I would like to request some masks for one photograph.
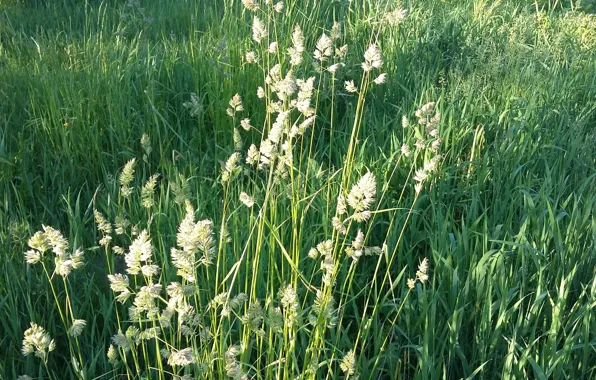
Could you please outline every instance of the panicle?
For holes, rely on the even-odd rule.
[[[405,157],[409,157],[411,155],[411,151],[410,147],[406,144],[404,143],[401,147],[401,152]]]
[[[256,0],[242,0],[242,3],[245,8],[250,11],[255,11],[259,9],[259,6]]]
[[[256,62],[256,53],[253,51],[248,51],[245,55],[245,59],[248,64]]]
[[[379,75],[373,80],[373,82],[378,85],[383,84],[387,81],[386,80],[387,74],[385,73],[383,73]]]
[[[69,335],[73,336],[71,337],[76,337],[80,336],[83,330],[86,325],[86,321],[82,319],[76,319],[74,320],[73,320],[72,324],[69,330]]]
[[[69,243],[59,230],[53,228],[53,227],[42,225],[44,232],[46,238],[54,253],[59,256],[66,255],[69,248]]]
[[[191,116],[193,117],[198,116],[202,114],[204,109],[203,107],[202,100],[197,94],[193,92],[193,93],[190,94],[191,98],[190,101],[186,102],[183,103],[183,106],[189,110]]]
[[[173,366],[177,366],[184,367],[195,363],[196,358],[192,351],[192,348],[187,348],[171,352],[168,358],[168,365]]]
[[[251,144],[247,153],[246,163],[250,165],[255,165],[259,163],[260,159],[260,154],[255,144]]]
[[[108,275],[108,278],[110,282],[110,287],[113,291],[118,293],[123,292],[128,290],[129,284],[129,280],[127,276],[122,274],[115,274],[113,275]]]
[[[118,354],[113,344],[110,344],[110,345],[107,352],[107,357],[110,364],[115,365],[117,364],[118,360]]]
[[[407,9],[401,8],[397,8],[392,11],[385,14],[383,18],[383,21],[388,24],[392,26],[396,26],[402,23],[407,17],[408,13]]]
[[[317,42],[314,54],[314,58],[319,61],[322,62],[326,61],[329,57],[331,57],[333,53],[333,43],[330,37],[323,33]]]
[[[44,328],[31,321],[30,328],[24,332],[24,336],[22,350],[23,355],[26,356],[33,354],[46,362],[48,354],[55,349],[55,342],[49,335]]]
[[[340,47],[335,49],[335,56],[338,58],[343,58],[347,55],[348,49],[348,45],[344,45]]]
[[[144,161],[146,162],[148,161],[148,157],[152,151],[151,143],[150,138],[146,133],[144,133],[141,138],[140,142],[143,149],[145,153],[144,156]]]
[[[315,111],[311,106],[311,99],[313,95],[315,77],[313,76],[305,80],[299,79],[296,80],[296,83],[299,90],[298,93],[297,98],[293,104],[305,117],[309,117],[313,115]]]
[[[251,208],[254,204],[255,203],[254,199],[245,192],[241,192],[239,196],[240,201],[247,207]]]
[[[242,128],[247,131],[249,131],[252,127],[251,123],[249,118],[244,118],[246,119],[242,119],[240,123]]]
[[[237,92],[232,98],[229,102],[229,108],[227,108],[226,112],[230,117],[234,117],[237,112],[240,112],[244,110],[244,109],[240,95]]]
[[[257,96],[259,99],[263,99],[265,96],[265,92],[263,88],[264,87],[259,86],[257,92]]]
[[[346,376],[353,376],[355,371],[355,363],[356,365],[355,355],[353,350],[350,350],[349,352],[345,354],[340,365],[341,370],[343,371]]]
[[[340,38],[341,36],[341,25],[339,22],[335,21],[334,22],[330,32],[330,36],[331,40],[335,40]]]
[[[409,121],[406,115],[403,115],[402,118],[401,123],[403,128],[405,129],[409,127]]]
[[[332,225],[335,230],[342,235],[346,235],[347,231],[347,230],[344,224],[340,218],[338,217],[333,217],[332,220]]]
[[[376,177],[370,172],[368,172],[362,176],[360,180],[353,186],[348,195],[347,200],[348,205],[353,208],[355,212],[367,211],[374,202],[376,193]]]
[[[301,64],[303,60],[302,55],[305,49],[304,44],[304,39],[300,25],[296,24],[293,31],[292,36],[292,42],[293,46],[288,49],[288,54],[290,57],[290,63],[293,67]]]
[[[233,136],[234,148],[237,152],[238,151],[242,150],[243,146],[242,137],[241,139],[240,131],[237,129],[239,128],[234,127],[233,132]]]
[[[131,244],[129,248],[129,252],[125,254],[125,261],[127,265],[127,272],[132,275],[135,275],[141,273],[142,262],[150,262],[153,249],[149,234],[145,228]]]
[[[132,193],[132,188],[130,185],[134,178],[136,160],[137,159],[133,158],[127,162],[124,167],[121,173],[119,178],[121,186],[120,188],[120,192],[123,197],[128,198]]]
[[[257,16],[254,16],[253,21],[252,31],[253,33],[253,40],[256,42],[260,44],[263,39],[267,38],[268,34],[266,27],[262,22]]]
[[[141,190],[142,206],[148,209],[154,205],[154,195],[157,184],[157,181],[159,177],[159,174],[153,174],[147,181],[143,186]]]
[[[238,162],[240,161],[241,156],[239,152],[234,152],[234,153],[230,155],[222,169],[222,173],[221,180],[224,184],[228,182],[231,178],[235,171],[238,166]]]
[[[350,93],[354,93],[358,92],[358,90],[353,80],[350,80],[345,82],[345,89]]]
[[[381,53],[379,49],[376,44],[371,44],[364,54],[364,62],[362,63],[362,67],[365,72],[371,71],[374,68],[380,68],[383,63]]]
[[[94,217],[96,225],[97,225],[97,229],[101,231],[103,235],[108,235],[112,233],[112,227],[111,223],[108,222],[102,213],[95,209],[93,213],[94,213]]]
[[[268,53],[272,54],[276,54],[278,51],[278,43],[275,41],[270,43],[267,49]]]
[[[28,241],[28,246],[33,249],[40,252],[42,255],[51,248],[50,242],[46,236],[43,231],[37,231]]]
[[[34,264],[38,263],[41,259],[41,255],[39,251],[35,250],[29,250],[24,253],[25,259],[25,261],[29,264]]]
[[[428,280],[428,270],[429,266],[428,259],[424,258],[422,262],[419,265],[418,270],[416,273],[416,278],[422,283],[423,283]]]
[[[352,241],[351,246],[347,247],[346,250],[348,257],[350,257],[355,261],[357,261],[362,255],[363,254],[364,242],[365,237],[362,231],[359,228],[356,238]]]
[[[284,5],[283,1],[278,1],[274,6],[274,8],[275,12],[280,13],[282,13],[284,8]]]

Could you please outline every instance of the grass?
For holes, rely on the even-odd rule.
[[[406,1],[402,2],[287,0],[281,15],[266,7],[251,13],[238,1],[185,0],[169,1],[143,0],[139,6],[113,0],[95,1],[0,0],[0,378],[12,379],[26,374],[34,378],[242,378],[269,379],[312,378],[567,378],[590,379],[596,377],[596,195],[596,21],[590,1]],[[248,146],[276,139],[270,135],[278,115],[265,109],[278,98],[264,81],[271,67],[280,62],[284,77],[291,66],[286,51],[297,23],[305,37],[304,63],[293,68],[295,78],[315,77],[311,106],[317,116],[302,135],[291,136],[283,130],[308,118],[293,109],[283,126],[271,165],[246,164]],[[38,245],[30,239],[44,224],[62,232],[71,247],[84,249],[84,265],[64,277],[55,272],[56,246],[36,264],[26,262],[23,253]],[[331,34],[335,20],[342,25],[341,37],[331,43],[350,46],[344,59],[333,57],[324,63],[345,62],[334,74],[313,68],[313,53],[322,31]],[[43,327],[57,346],[41,358],[22,354],[23,335],[32,322]],[[144,229],[149,235],[155,275],[132,274],[130,260]],[[345,215],[337,196],[367,193],[362,211],[371,211],[368,221],[358,221],[352,201]],[[430,101],[440,113],[435,137],[414,114]],[[128,274],[131,298],[120,304],[107,275]],[[383,67],[363,73],[363,54],[375,42],[383,56]],[[270,32],[261,46],[251,39],[254,14],[266,23]],[[397,25],[390,25],[383,15],[402,6],[409,14]],[[185,247],[197,265],[184,265],[173,260]],[[228,103],[238,93],[244,109],[227,116]],[[370,180],[351,190],[369,171],[376,179],[370,200]],[[79,318],[87,322],[80,335],[68,333]],[[334,216],[344,221],[345,235],[332,226]],[[247,208],[239,198],[244,191],[256,204]],[[254,49],[259,63],[248,64],[245,53]],[[160,174],[154,189],[143,187],[153,174]],[[346,92],[344,81],[354,80],[358,93]],[[269,41],[279,43],[279,53],[266,53]],[[384,85],[371,81],[382,72],[388,73]],[[246,132],[239,123],[249,117],[253,127]],[[279,146],[286,140],[292,148],[291,157]],[[256,97],[259,85],[267,89],[264,100]],[[162,284],[152,295],[141,287]],[[362,244],[370,254],[356,258]],[[287,111],[293,106],[286,100],[279,105]],[[97,211],[112,227],[99,223]]]

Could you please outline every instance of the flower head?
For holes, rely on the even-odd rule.
[[[362,67],[365,72],[371,71],[374,68],[380,68],[383,63],[381,53],[379,49],[375,44],[371,44],[364,54],[364,62],[362,63]]]
[[[348,205],[353,208],[355,212],[359,212],[368,210],[375,200],[376,190],[376,177],[370,172],[368,172],[362,176],[360,180],[353,186],[348,195],[347,200]]]
[[[32,353],[46,362],[48,354],[55,349],[55,342],[48,334],[43,327],[39,326],[32,321],[30,324],[31,327],[25,331],[24,335],[22,351],[23,355],[26,356]]]
[[[252,32],[253,30],[253,40],[259,43],[268,36],[268,32],[265,25],[262,22],[257,16],[254,16],[253,21]]]

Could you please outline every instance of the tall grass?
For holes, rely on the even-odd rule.
[[[261,2],[217,1],[0,1],[0,314],[0,377],[67,378],[367,378],[593,378],[596,374],[596,221],[595,216],[596,24],[588,2],[510,1],[404,2],[286,0],[282,9]]]

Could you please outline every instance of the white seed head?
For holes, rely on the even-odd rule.
[[[242,119],[240,123],[242,128],[247,131],[248,131],[252,128],[249,117],[244,119]]]
[[[375,44],[371,44],[364,54],[364,62],[362,63],[362,67],[365,72],[371,71],[374,68],[380,68],[383,63],[381,53],[379,49]]]
[[[402,118],[401,123],[403,128],[405,129],[409,127],[409,121],[406,115],[403,115]]]
[[[253,51],[247,51],[245,55],[246,62],[250,64],[250,63],[254,63],[256,60],[256,53]]]
[[[337,217],[333,217],[332,220],[332,225],[335,230],[342,235],[345,235],[347,232],[347,230],[344,224],[341,220],[341,219]]]
[[[385,73],[383,73],[379,75],[373,80],[373,82],[378,85],[383,84],[387,81],[386,80],[387,74]]]
[[[251,11],[255,11],[259,9],[259,6],[256,0],[242,0],[242,3],[247,10]]]
[[[336,21],[334,21],[330,34],[330,38],[333,40],[339,39],[341,36],[341,24]]]
[[[257,16],[254,16],[253,21],[252,29],[253,35],[253,39],[255,42],[260,43],[263,39],[267,38],[268,34],[266,27]]]
[[[420,183],[427,179],[428,177],[428,173],[423,169],[418,169],[415,173],[413,178],[416,182]]]
[[[41,259],[41,255],[39,251],[33,250],[29,250],[24,253],[25,259],[25,261],[29,264],[34,264],[38,263]]]
[[[153,249],[150,239],[149,233],[145,230],[142,230],[141,232],[129,247],[129,252],[125,254],[125,261],[127,265],[127,272],[132,275],[135,275],[141,273],[142,262],[146,262],[150,261]]]
[[[113,275],[108,275],[108,278],[110,282],[110,287],[113,291],[118,293],[123,292],[128,290],[129,284],[129,280],[127,276],[122,274],[115,274]]]
[[[48,334],[43,327],[39,326],[35,323],[31,321],[30,325],[31,327],[24,332],[24,336],[22,350],[23,355],[26,356],[33,354],[45,361],[47,361],[47,355],[55,349],[55,342]]]
[[[396,26],[402,23],[407,17],[408,13],[407,9],[401,8],[397,8],[392,11],[385,14],[383,18],[383,21],[388,24],[392,26]]]
[[[168,358],[168,365],[173,366],[179,366],[184,367],[193,364],[196,360],[196,358],[192,351],[192,348],[187,348],[177,351],[171,352]]]
[[[245,192],[241,192],[239,196],[240,201],[247,207],[251,208],[254,204],[254,199]]]
[[[267,51],[271,54],[276,54],[278,51],[278,44],[275,40],[273,43],[272,41],[268,47]]]
[[[282,13],[284,8],[284,5],[283,1],[278,1],[274,6],[274,8],[275,12],[280,13]]]
[[[401,147],[401,152],[405,157],[409,157],[411,155],[411,151],[409,146],[407,144],[403,144]]]
[[[86,325],[86,321],[81,319],[77,319],[73,320],[72,325],[69,330],[69,335],[73,337],[77,337],[80,336],[83,330]]]
[[[359,212],[368,210],[375,200],[376,190],[376,178],[371,172],[367,172],[351,189],[346,200],[349,206],[353,208],[355,212]]]
[[[350,376],[354,375],[355,369],[356,360],[355,359],[355,355],[353,350],[351,350],[347,353],[346,353],[342,359],[340,366],[341,370],[343,371],[346,376]]]
[[[345,82],[345,89],[350,93],[354,93],[358,92],[358,90],[353,80],[350,80]]]
[[[263,88],[264,87],[258,87],[257,94],[258,98],[261,99],[265,97],[265,92]]]
[[[314,58],[319,61],[322,62],[326,61],[329,57],[331,57],[333,53],[333,43],[330,37],[323,33],[317,42],[314,54]]]
[[[342,58],[346,56],[348,51],[348,45],[344,45],[340,47],[335,49],[335,56],[338,58]]]

